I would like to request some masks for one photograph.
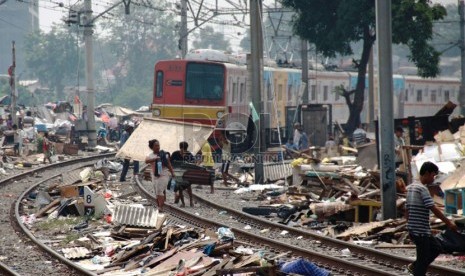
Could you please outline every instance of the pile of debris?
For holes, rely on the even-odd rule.
[[[228,228],[220,228],[215,232],[205,229],[194,228],[172,222],[168,223],[167,216],[162,214],[134,191],[132,184],[113,181],[112,173],[121,168],[109,160],[101,160],[91,167],[78,171],[72,172],[55,183],[41,187],[29,194],[28,198],[23,200],[23,221],[39,240],[47,244],[80,266],[99,275],[165,275],[169,273],[176,275],[225,275],[236,272],[260,272],[264,275],[275,275],[278,269],[291,273],[300,265],[320,270],[323,275],[328,275],[328,272],[305,260],[289,260],[278,265],[277,261],[284,256],[264,254],[263,249],[247,247],[235,243],[234,233]],[[103,175],[104,168],[108,169],[109,177]]]

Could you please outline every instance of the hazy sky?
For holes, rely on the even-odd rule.
[[[61,2],[61,1],[42,1],[38,0],[40,1],[39,11],[40,25],[41,29],[45,31],[49,31],[51,27],[54,22],[59,22],[61,18],[66,17],[67,13],[66,9],[58,7],[57,3]],[[438,2],[444,4],[454,4],[458,2],[458,0],[433,0],[433,2]],[[64,0],[63,3],[67,6],[71,5],[81,0]],[[102,11],[104,7],[97,5],[93,5],[93,11]],[[111,1],[103,1],[99,0],[95,3],[102,3],[106,2],[107,3]]]

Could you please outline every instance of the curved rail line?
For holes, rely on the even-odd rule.
[[[60,169],[61,172],[42,179],[38,182],[34,183],[24,184],[25,189],[16,200],[14,206],[14,216],[16,221],[11,220],[11,224],[15,223],[16,228],[20,228],[25,235],[44,252],[49,256],[52,256],[79,274],[88,275],[96,275],[78,266],[71,261],[65,258],[49,247],[35,238],[33,234],[27,229],[21,221],[20,212],[19,212],[22,199],[28,195],[30,191],[34,189],[39,185],[43,183],[59,176],[64,172],[69,171],[67,167],[78,164],[80,165],[79,167],[89,166],[93,162],[102,158],[115,156],[113,152],[105,154],[96,155],[64,161],[59,163],[52,164],[30,170],[24,172],[7,178],[0,181],[0,186],[5,186],[37,173],[45,172],[52,169]],[[3,263],[4,264],[0,264],[0,275],[19,275],[15,270]]]
[[[194,199],[212,208],[226,211],[229,215],[233,215],[235,220],[242,221],[245,223],[254,223],[257,227],[262,229],[271,228],[277,231],[287,231],[295,237],[299,237],[320,242],[327,248],[327,251],[335,251],[339,252],[344,249],[349,249],[353,256],[357,257],[354,261],[363,262],[371,262],[381,266],[385,266],[387,270],[397,270],[396,274],[389,274],[392,275],[399,275],[412,260],[408,258],[391,254],[340,240],[325,236],[320,235],[312,232],[294,228],[289,226],[269,221],[265,219],[245,213],[229,207],[215,203],[193,192]],[[465,272],[460,270],[438,265],[430,265],[428,271],[436,275],[465,275]]]
[[[201,196],[194,194],[197,200],[208,207],[226,211],[233,216],[235,221],[250,225],[257,229],[271,228],[275,231],[285,230],[296,237],[301,236],[306,239],[319,241],[321,249],[327,248],[329,252],[343,248],[349,248],[353,253],[351,257],[342,257],[320,251],[313,250],[283,242],[247,231],[237,227],[230,227],[240,241],[257,247],[273,249],[279,252],[290,252],[293,256],[306,258],[338,275],[407,275],[403,269],[412,260],[405,258],[391,255],[386,253],[308,232],[265,220],[209,201]],[[25,226],[20,222],[19,211],[21,201],[29,192],[42,183],[60,175],[58,173],[33,185],[23,192],[15,204],[15,215],[18,220],[18,224],[29,238],[47,253],[81,274],[86,275],[97,275],[78,266],[35,238]],[[184,209],[167,204],[166,211],[174,218],[202,228],[213,229],[227,225],[192,214]],[[38,168],[0,181],[0,186],[27,176],[35,172],[45,171],[50,169],[111,156],[113,154],[106,154],[68,161]],[[434,265],[430,267],[429,272],[438,275],[465,275],[463,271],[440,266]],[[140,179],[136,177],[136,185],[141,195],[151,200],[155,200],[152,194],[145,188]],[[0,275],[18,275],[15,271],[0,262]]]
[[[386,271],[386,266],[380,266],[372,263],[365,265],[358,263],[353,260],[343,259],[309,249],[291,245],[290,244],[245,231],[239,228],[228,226],[239,240],[260,248],[270,248],[278,250],[281,252],[291,252],[294,256],[306,258],[312,261],[318,265],[340,275],[402,275],[398,270],[395,274],[391,271]],[[210,229],[216,229],[225,225],[200,216],[193,215],[184,209],[176,207],[170,204],[166,204],[166,211],[172,216],[178,219],[199,227]],[[143,196],[154,201],[155,197],[145,188],[139,179],[136,180],[137,187]]]
[[[238,236],[242,240],[249,241],[253,244],[259,244],[278,249],[283,252],[291,252],[298,257],[304,257],[334,272],[340,272],[344,270],[345,275],[407,275],[406,266],[413,260],[403,257],[396,256],[380,251],[309,232],[265,220],[222,205],[216,204],[198,195],[194,195],[197,200],[208,206],[208,208],[215,209],[212,213],[218,213],[225,210],[235,223],[230,224],[240,224],[240,227],[230,226],[228,222],[218,222],[205,218],[210,216],[194,216],[183,209],[167,204],[167,211],[173,216],[197,226],[207,228],[217,228],[222,226],[226,226],[232,229]],[[288,242],[282,243],[273,238],[273,234],[268,237],[251,233],[252,231],[259,232],[260,230],[272,228],[275,237],[280,235],[278,233],[284,230],[288,231],[291,236]],[[428,271],[436,275],[465,275],[463,271],[442,266],[432,265]],[[154,198],[143,186],[138,178],[136,183],[144,196],[154,201]],[[299,246],[300,242],[295,243],[295,239],[302,239],[310,242],[305,246]],[[342,249],[349,249],[351,254],[347,256],[341,254]],[[252,226],[252,230],[248,231],[243,230],[245,225]]]

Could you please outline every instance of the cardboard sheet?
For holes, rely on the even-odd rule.
[[[132,134],[123,146],[118,152],[116,156],[122,158],[127,158],[140,161],[144,161],[146,157],[151,150],[148,146],[148,141],[152,139],[157,139],[160,143],[160,148],[163,150],[171,153],[179,149],[179,142],[186,141],[189,145],[188,150],[194,154],[199,151],[201,147],[209,137],[213,131],[213,126],[189,123],[151,118],[144,118],[144,119]]]

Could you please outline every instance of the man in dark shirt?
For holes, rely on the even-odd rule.
[[[410,237],[416,246],[416,261],[408,266],[408,271],[415,276],[425,276],[428,267],[440,253],[441,249],[438,243],[432,235],[429,222],[430,210],[447,225],[447,227],[454,231],[457,231],[457,227],[454,222],[449,220],[434,204],[434,202],[426,186],[433,184],[435,177],[438,173],[439,169],[433,162],[424,162],[420,170],[420,182],[414,182],[407,187],[406,215],[407,221],[407,227]]]
[[[194,157],[191,152],[188,151],[188,143],[186,142],[180,142],[179,145],[179,149],[181,150],[176,151],[171,154],[171,163],[174,165],[184,162],[190,163],[194,162]]]
[[[179,166],[183,163],[194,163],[195,159],[191,152],[188,151],[188,143],[183,141],[179,143],[179,150],[172,153],[170,158],[171,163],[175,168]],[[181,199],[181,207],[185,207],[184,197],[183,194],[183,190],[186,188],[188,193],[191,207],[195,207],[193,202],[191,185],[187,185],[182,183],[177,183],[175,190],[175,203],[178,203]]]

